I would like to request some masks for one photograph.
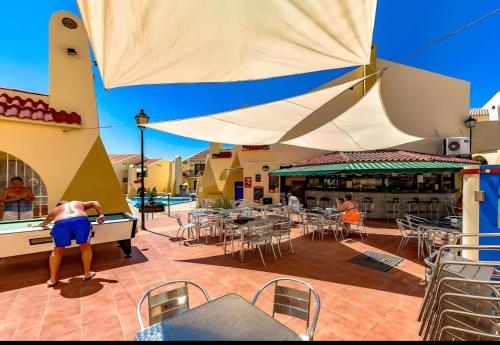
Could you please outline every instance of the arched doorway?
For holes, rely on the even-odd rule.
[[[4,190],[11,185],[11,178],[17,176],[21,178],[25,187],[31,188],[34,198],[32,205],[33,205],[33,217],[42,217],[48,215],[48,195],[46,186],[39,174],[25,162],[10,154],[0,151],[0,193],[3,193]],[[0,205],[0,221],[2,220],[4,209],[4,205]]]

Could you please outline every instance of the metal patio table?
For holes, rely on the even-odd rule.
[[[425,234],[428,229],[434,229],[453,234],[458,234],[462,232],[461,227],[456,227],[453,223],[446,221],[440,220],[442,221],[429,221],[418,224],[417,229],[418,235],[417,254],[418,260],[422,257],[424,250],[423,246],[424,242]]]
[[[258,340],[262,341],[267,340],[273,341],[286,340],[302,340],[299,335],[252,304],[236,294],[230,293],[197,307],[177,316],[164,320],[136,333],[136,341],[215,341],[234,340],[245,341]]]
[[[240,258],[241,262],[245,261],[244,260],[244,245],[243,247],[245,232],[245,228],[249,228],[255,226],[261,225],[265,223],[269,223],[269,222],[274,224],[281,223],[289,221],[288,217],[275,215],[270,215],[264,218],[256,218],[245,223],[240,224],[233,219],[227,221],[235,225],[238,225],[238,229],[240,233],[241,237]],[[224,236],[224,254],[226,254],[226,239]]]

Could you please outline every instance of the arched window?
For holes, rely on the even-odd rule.
[[[488,164],[488,161],[482,156],[478,155],[473,157],[473,160],[480,162],[481,165]]]
[[[33,169],[25,162],[7,153],[0,151],[0,196],[6,188],[11,187],[11,178],[17,176],[21,178],[25,187],[31,188],[34,198],[32,203],[33,209],[33,217],[40,217],[48,215],[48,198],[46,186],[37,172]],[[2,221],[4,210],[4,205],[0,205],[0,221]]]

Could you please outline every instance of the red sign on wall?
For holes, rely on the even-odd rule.
[[[245,177],[245,181],[244,186],[246,188],[251,188],[252,186],[252,178],[250,177]]]

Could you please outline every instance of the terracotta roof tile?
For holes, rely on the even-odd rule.
[[[64,110],[60,111],[50,108],[48,104],[41,100],[36,101],[31,98],[24,99],[19,96],[12,97],[5,93],[1,93],[0,96],[0,115],[7,117],[15,117],[21,119],[27,119],[48,122],[75,124],[81,124],[81,118],[77,113],[73,112],[69,113]]]
[[[300,161],[296,163],[292,164],[292,166],[302,166],[317,165],[341,163],[372,162],[431,162],[433,161],[477,164],[477,161],[467,159],[458,157],[439,155],[399,150],[375,150],[373,151],[347,152],[333,152],[322,156],[307,160]]]
[[[134,158],[140,163],[140,154],[110,154],[108,155],[111,162],[112,163],[118,162],[124,160]],[[145,157],[146,159],[148,158],[146,157]]]
[[[144,161],[144,166],[148,166],[153,164],[157,162],[163,160],[161,159],[148,159]]]
[[[205,159],[209,153],[209,149],[205,149],[201,151],[192,155],[183,160],[186,161],[190,159]]]

